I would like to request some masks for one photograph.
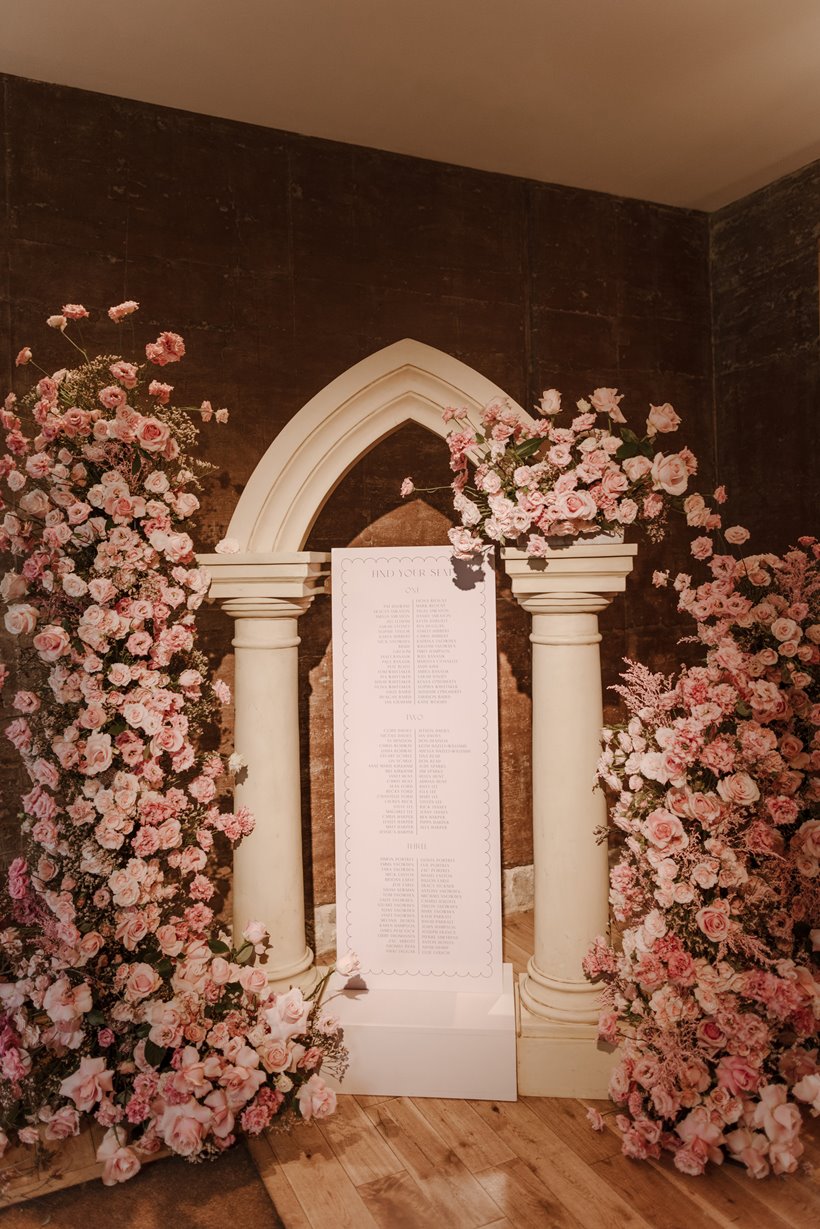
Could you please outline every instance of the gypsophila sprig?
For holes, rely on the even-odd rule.
[[[29,783],[19,802],[23,853],[12,862],[0,900],[0,1155],[10,1140],[46,1150],[77,1131],[88,1114],[106,1131],[98,1151],[106,1184],[132,1177],[142,1156],[164,1146],[193,1160],[220,1154],[241,1134],[331,1113],[336,1100],[320,1071],[344,1072],[346,1057],[341,1030],[319,1011],[324,980],[313,995],[271,993],[264,964],[270,951],[264,927],[253,921],[234,943],[218,929],[211,858],[219,841],[234,845],[253,830],[253,816],[220,804],[227,772],[221,755],[198,750],[197,734],[231,696],[225,683],[211,681],[205,657],[195,648],[195,613],[205,596],[209,578],[197,565],[188,528],[199,504],[195,491],[208,467],[194,456],[199,422],[227,420],[227,410],[171,405],[172,386],[155,378],[156,368],[180,361],[186,349],[179,334],[165,332],[145,346],[146,363],[106,354],[40,378],[20,402],[10,393],[0,414],[7,450],[0,460],[3,497],[0,548],[12,561],[0,584],[5,628],[20,644],[20,676],[5,734],[20,756]],[[47,322],[69,341],[71,325],[89,314],[81,304],[69,304]],[[108,311],[115,324],[138,309],[130,300]],[[37,368],[31,346],[18,354],[19,367]],[[1,666],[0,687],[11,674]]]

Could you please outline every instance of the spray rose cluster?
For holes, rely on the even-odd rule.
[[[643,438],[631,431],[619,406],[624,397],[615,389],[597,388],[588,400],[577,401],[577,413],[566,426],[556,425],[561,409],[561,394],[553,388],[543,393],[538,408],[543,417],[531,425],[525,424],[509,402],[497,399],[484,408],[478,433],[466,419],[467,410],[445,409],[444,418],[457,424],[448,437],[455,509],[462,522],[449,535],[458,557],[468,557],[484,543],[519,543],[531,557],[544,557],[553,539],[573,539],[604,532],[622,533],[625,526],[639,522],[653,539],[663,538],[669,507],[681,499],[698,464],[687,447],[668,454],[657,449],[656,435],[675,431],[681,421],[671,405],[651,406]],[[401,494],[410,494],[416,487],[406,478]]]
[[[43,375],[20,403],[10,393],[0,414],[6,449],[0,457],[0,548],[12,561],[0,584],[6,631],[17,639],[20,686],[10,701],[16,715],[4,728],[29,781],[20,801],[22,854],[11,863],[0,902],[0,1151],[12,1140],[42,1146],[76,1133],[88,1113],[107,1131],[99,1153],[108,1183],[129,1178],[139,1167],[139,1154],[165,1146],[191,1159],[222,1152],[243,1132],[332,1112],[335,1098],[319,1074],[324,1065],[341,1075],[346,1058],[339,1028],[299,991],[270,994],[264,964],[268,951],[264,929],[254,922],[235,947],[221,934],[214,909],[213,850],[251,833],[253,816],[219,805],[228,774],[222,756],[197,750],[200,730],[230,696],[195,647],[195,613],[205,596],[209,578],[196,564],[189,528],[204,465],[191,455],[198,434],[191,417],[212,418],[210,402],[186,411],[170,405],[172,387],[151,377],[153,368],[180,361],[186,349],[180,336],[165,331],[145,348],[145,364],[110,356],[84,359],[77,367]],[[71,303],[47,322],[62,333],[89,312]],[[139,306],[131,300],[108,311],[116,324]],[[34,364],[31,347],[23,347],[17,365]]]
[[[819,995],[816,953],[820,945],[820,698],[816,677],[820,648],[820,544],[808,536],[782,556],[759,554],[739,559],[704,548],[711,577],[697,586],[684,574],[674,581],[680,608],[693,617],[706,660],[667,679],[631,663],[619,690],[631,715],[627,725],[605,730],[600,777],[617,794],[610,820],[624,835],[611,877],[611,909],[622,930],[617,948],[599,937],[587,957],[586,972],[605,981],[600,1037],[621,1046],[609,1091],[625,1111],[617,1120],[627,1155],[656,1158],[666,1148],[683,1173],[701,1173],[708,1161],[737,1160],[755,1177],[795,1171],[802,1152],[800,1105],[820,1114]],[[703,527],[715,514],[699,495],[686,502],[689,525]],[[735,526],[724,537],[742,543],[749,533]]]

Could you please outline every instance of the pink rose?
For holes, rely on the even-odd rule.
[[[107,770],[112,763],[113,755],[110,735],[94,731],[85,742],[84,754],[81,763],[81,769],[87,776],[95,776]]]
[[[625,459],[622,463],[622,467],[631,483],[635,483],[652,470],[652,464],[649,459],[641,455]]]
[[[705,906],[697,912],[695,920],[701,931],[713,942],[722,942],[729,934],[729,916],[730,908],[728,902],[724,900],[718,900],[709,905]]]
[[[308,1122],[311,1118],[320,1119],[330,1116],[336,1109],[336,1093],[328,1088],[320,1076],[314,1074],[300,1089],[297,1098],[301,1115]]]
[[[650,405],[650,413],[647,420],[647,435],[651,437],[657,433],[665,433],[674,432],[680,424],[680,418],[669,403],[665,403],[659,406]]]
[[[57,1110],[48,1121],[45,1128],[45,1138],[51,1140],[63,1140],[79,1133],[79,1115],[76,1109],[66,1105]]]
[[[202,1146],[207,1128],[213,1117],[213,1111],[207,1106],[192,1100],[180,1105],[166,1105],[157,1121],[157,1128],[165,1143],[172,1151],[187,1157],[196,1154]]]
[[[540,413],[547,416],[555,416],[560,412],[561,406],[561,395],[559,391],[555,389],[548,389],[543,392],[537,407]]]
[[[590,397],[590,403],[598,413],[605,413],[615,422],[624,423],[626,420],[618,405],[624,396],[618,394],[616,389],[610,388],[597,388]]]
[[[780,641],[796,640],[800,638],[801,633],[799,626],[793,619],[782,617],[775,620],[771,625],[771,631],[774,637]]]
[[[555,519],[566,520],[594,520],[597,513],[597,506],[593,497],[587,490],[574,490],[557,495],[553,500],[551,514]]]
[[[4,624],[7,631],[13,635],[26,635],[31,633],[36,625],[38,615],[36,608],[27,603],[10,605],[4,617]]]
[[[651,475],[655,489],[661,489],[672,495],[680,495],[686,490],[689,475],[685,464],[680,455],[675,453],[666,455],[657,453],[651,467]]]
[[[70,638],[64,628],[54,625],[48,625],[39,632],[33,639],[33,644],[42,660],[46,662],[53,662],[68,652],[70,645]]]
[[[725,529],[724,536],[727,542],[733,545],[742,545],[749,539],[750,535],[749,530],[741,526],[732,526]]]
[[[77,1070],[61,1082],[59,1091],[61,1095],[71,1098],[80,1112],[88,1112],[103,1095],[113,1091],[113,1072],[105,1069],[105,1059],[83,1057]]]
[[[163,452],[170,438],[170,429],[167,424],[161,422],[153,416],[149,416],[142,419],[137,429],[135,439],[139,446],[145,451],[154,453]]]
[[[717,791],[723,800],[736,806],[749,806],[760,798],[760,792],[754,780],[747,773],[739,772],[723,778],[718,782]]]

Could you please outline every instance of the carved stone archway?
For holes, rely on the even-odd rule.
[[[445,438],[442,412],[448,405],[466,410],[468,420],[478,428],[482,408],[497,397],[509,401],[526,422],[530,417],[493,383],[456,358],[408,338],[367,357],[331,382],[304,406],[272,442],[246,485],[227,530],[234,552],[199,556],[212,578],[210,594],[235,621],[235,746],[248,765],[237,782],[235,806],[247,806],[256,818],[255,831],[239,846],[234,863],[234,923],[240,930],[250,918],[262,921],[271,933],[273,957],[268,973],[275,989],[297,984],[309,990],[318,975],[306,940],[303,880],[298,702],[298,618],[327,587],[329,554],[303,550],[315,518],[342,478],[377,442],[412,421]],[[602,717],[597,615],[625,585],[636,547],[593,543],[562,549],[535,567],[518,551],[503,552],[515,595],[533,617],[533,774],[535,878],[535,952],[520,986],[519,1087],[530,1094],[604,1096],[609,1058],[596,1047],[596,994],[583,977],[580,961],[592,937],[607,927],[607,851],[594,834],[605,818],[603,799],[592,787]]]

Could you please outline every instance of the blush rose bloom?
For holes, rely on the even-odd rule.
[[[717,791],[721,798],[726,802],[739,806],[748,806],[760,799],[760,793],[757,784],[747,773],[739,772],[723,778],[718,782]]]
[[[661,489],[674,496],[683,494],[687,487],[689,474],[684,461],[679,454],[674,453],[666,455],[657,453],[651,467],[651,475],[655,489]]]
[[[31,633],[36,625],[37,619],[37,610],[32,606],[25,603],[10,605],[4,617],[4,624],[7,631],[13,635],[26,635]]]
[[[647,420],[647,435],[652,436],[659,432],[668,433],[676,431],[682,421],[669,402],[658,406],[650,405],[650,413]]]
[[[332,1089],[328,1088],[320,1076],[314,1074],[299,1090],[298,1097],[299,1110],[303,1118],[308,1122],[311,1118],[322,1119],[332,1115],[336,1107],[336,1094]]]
[[[727,901],[719,900],[705,906],[697,912],[696,917],[697,924],[701,931],[713,942],[722,942],[729,934],[729,905]]]
[[[106,1069],[104,1057],[96,1058],[82,1057],[78,1070],[61,1082],[59,1092],[64,1096],[70,1098],[81,1112],[88,1112],[103,1095],[113,1091],[113,1072]]]
[[[180,1105],[167,1105],[157,1121],[157,1128],[165,1144],[175,1152],[186,1157],[196,1154],[202,1146],[208,1126],[213,1118],[213,1111],[207,1106],[192,1100]]]

